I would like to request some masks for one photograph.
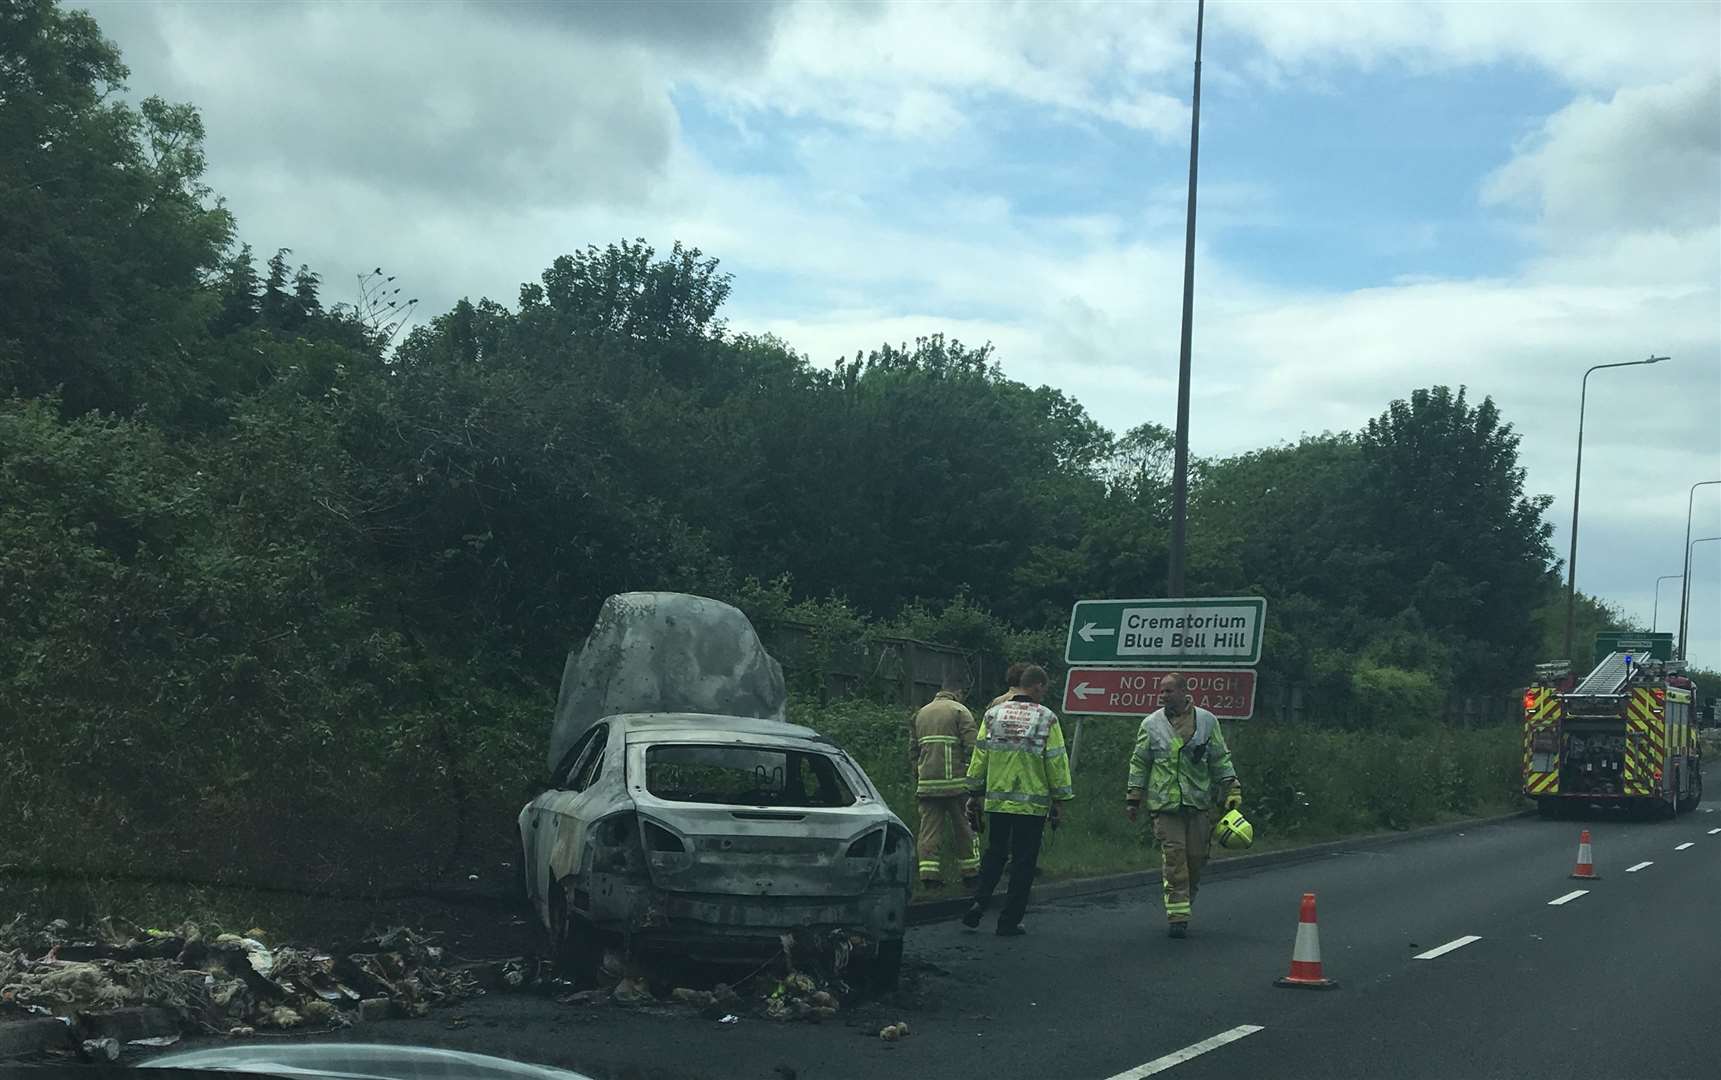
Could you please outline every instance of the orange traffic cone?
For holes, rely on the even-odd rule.
[[[1337,981],[1324,978],[1321,958],[1317,923],[1315,893],[1305,893],[1302,897],[1298,927],[1288,976],[1275,981],[1275,986],[1317,989],[1332,989],[1338,986]]]
[[[1581,832],[1575,869],[1570,878],[1589,880],[1598,879],[1600,875],[1594,871],[1590,832],[1586,829]]]

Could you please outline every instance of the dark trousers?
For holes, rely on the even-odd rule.
[[[974,903],[984,911],[1003,874],[1006,862],[1010,863],[1010,878],[1004,906],[997,925],[1006,927],[1020,924],[1026,909],[1030,890],[1033,884],[1046,818],[1042,816],[994,812],[987,814],[987,847],[983,856]]]

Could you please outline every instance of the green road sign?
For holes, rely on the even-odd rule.
[[[1263,597],[1218,597],[1214,598],[1082,600],[1074,605],[1066,648],[1067,664],[1127,664],[1133,666],[1198,666],[1255,665],[1260,659],[1266,604]]]
[[[1597,633],[1594,655],[1598,664],[1613,652],[1632,652],[1635,660],[1671,660],[1673,656],[1673,643],[1674,635],[1670,632],[1605,631]]]

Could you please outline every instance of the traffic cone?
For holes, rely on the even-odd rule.
[[[1575,869],[1570,877],[1576,879],[1590,880],[1599,879],[1599,875],[1594,870],[1590,832],[1586,829],[1581,832]]]
[[[1305,893],[1302,897],[1298,927],[1288,976],[1275,981],[1275,986],[1317,989],[1332,989],[1338,986],[1337,981],[1325,978],[1323,973],[1316,916],[1316,901],[1314,893]]]

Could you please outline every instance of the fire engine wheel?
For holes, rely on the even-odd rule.
[[[1691,792],[1687,797],[1679,801],[1677,807],[1678,812],[1688,812],[1697,808],[1702,800],[1702,774],[1700,767],[1693,770]]]

